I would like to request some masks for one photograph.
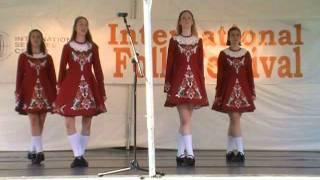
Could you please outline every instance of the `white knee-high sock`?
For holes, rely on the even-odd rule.
[[[32,137],[34,140],[35,149],[36,153],[43,152],[42,137],[40,136],[34,136]]]
[[[244,149],[243,140],[241,136],[237,137],[234,138],[237,149],[239,152],[244,153]]]
[[[78,133],[74,133],[74,134],[68,136],[69,142],[71,146],[73,151],[74,157],[78,157],[84,155],[81,152],[81,150],[80,137]]]
[[[32,136],[31,138],[31,142],[29,151],[32,152],[36,152],[36,147],[35,143],[36,139],[35,141],[36,137],[37,136]]]
[[[234,137],[232,136],[228,136],[227,145],[227,153],[232,151],[236,149],[237,149]]]
[[[183,136],[181,133],[178,133],[178,142],[177,153],[177,157],[181,157],[180,156],[185,154],[186,145],[185,144]]]
[[[187,155],[191,155],[194,156],[193,149],[192,140],[192,136],[190,133],[189,135],[185,135],[183,136],[186,147]]]
[[[89,140],[89,136],[83,135],[81,133],[80,138],[81,152],[82,155],[86,154],[85,153],[86,148]]]

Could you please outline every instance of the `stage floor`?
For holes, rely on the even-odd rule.
[[[156,150],[156,170],[167,175],[197,175],[232,176],[303,176],[320,177],[320,152],[264,151],[246,151],[247,159],[244,165],[234,164],[226,164],[225,159],[225,151],[195,151],[196,157],[196,168],[176,168],[175,155],[176,151],[170,150]],[[0,152],[0,177],[7,177],[52,176],[81,176],[81,175],[94,177],[98,173],[128,167],[129,161],[133,159],[132,153],[128,151],[120,149],[101,149],[97,150],[89,150],[85,156],[89,162],[89,168],[81,168],[71,169],[70,164],[73,158],[71,151],[57,151],[45,152],[46,159],[42,165],[38,166],[31,165],[30,161],[26,157],[26,152]],[[141,148],[137,154],[138,161],[141,167],[147,167],[147,150]],[[118,174],[121,175],[147,175],[147,173],[139,171],[131,171]]]

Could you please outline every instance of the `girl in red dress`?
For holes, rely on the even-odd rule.
[[[240,119],[242,112],[252,112],[256,109],[253,101],[256,99],[252,66],[252,61],[250,53],[245,49],[240,47],[241,32],[239,28],[235,26],[229,28],[227,44],[229,47],[220,52],[218,59],[218,68],[216,89],[216,93],[214,103],[212,109],[221,112],[229,114],[230,121],[228,133],[228,142],[226,158],[227,162],[234,161],[238,161],[243,162],[245,159],[242,136],[241,137]]]
[[[99,58],[98,47],[93,41],[89,29],[88,20],[84,17],[80,16],[75,19],[73,29],[73,33],[70,41],[63,48],[59,71],[58,84],[58,94],[55,103],[55,111],[65,117],[66,128],[68,136],[74,155],[74,160],[71,164],[71,167],[88,167],[88,162],[83,158],[90,134],[91,124],[92,117],[101,113],[106,112],[106,108],[104,102],[106,99],[106,95],[104,85],[104,78]],[[82,128],[81,133],[77,133],[75,121],[75,116],[82,116]],[[94,75],[92,71],[92,67],[94,71]]]
[[[171,38],[170,41],[168,50],[166,74],[165,79],[164,92],[167,93],[167,98],[165,104],[166,107],[171,107],[176,106],[180,117],[180,126],[178,136],[178,148],[176,160],[177,162],[177,166],[194,166],[195,161],[192,144],[191,125],[191,120],[193,109],[202,107],[203,106],[208,106],[208,101],[205,86],[205,82],[203,66],[203,48],[202,39],[197,36],[195,21],[192,12],[188,10],[184,10],[179,15],[177,26],[177,35]]]
[[[19,55],[18,63],[15,94],[16,98],[16,106],[15,110],[20,114],[29,116],[31,127],[31,134],[32,134],[30,151],[28,153],[28,157],[32,162],[34,164],[40,164],[45,159],[44,156],[42,142],[42,134],[47,112],[52,112],[52,103],[56,97],[56,76],[52,57],[47,52],[42,33],[38,30],[34,29],[29,34],[27,45],[27,51]]]

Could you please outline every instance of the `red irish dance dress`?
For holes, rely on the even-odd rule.
[[[208,101],[205,86],[204,70],[203,59],[203,48],[202,39],[194,36],[186,37],[179,35],[171,38],[170,41],[168,50],[167,63],[164,90],[167,94],[167,98],[164,106],[171,107],[183,104],[191,104],[195,106],[195,107],[208,106]]]
[[[56,76],[53,61],[51,55],[41,53],[39,54],[30,55],[26,53],[23,53],[19,55],[18,63],[15,94],[16,96],[16,107],[15,109],[19,114],[38,113],[52,112],[52,103],[56,97]]]
[[[104,78],[101,66],[97,45],[89,42],[82,43],[78,43],[74,41],[71,41],[65,45],[62,52],[58,81],[58,92],[56,100],[54,104],[55,113],[56,112],[64,116],[90,116],[97,115],[103,112],[106,112],[106,108],[104,104],[104,99],[106,95],[104,85]],[[94,73],[91,71],[93,66]]]
[[[220,52],[218,59],[218,68],[216,90],[215,100],[212,109],[218,111],[227,113],[228,112],[251,112],[255,110],[255,106],[253,101],[253,97],[255,97],[255,90],[253,74],[252,69],[252,61],[250,53],[241,47],[238,51],[234,51],[228,48]]]

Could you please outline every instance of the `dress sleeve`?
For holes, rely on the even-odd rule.
[[[49,75],[48,79],[49,79],[52,86],[53,88],[54,86],[54,92],[56,95],[56,88],[55,88],[57,83],[55,69],[52,57],[50,56],[49,55],[48,62],[48,77]]]
[[[174,45],[174,41],[173,38],[171,38],[169,44],[167,56],[166,73],[165,79],[164,92],[167,93],[168,93],[171,87],[171,82],[173,74],[171,73],[173,73],[174,55],[175,49]]]
[[[223,64],[224,57],[223,52],[220,52],[219,57],[218,55],[217,70],[217,78],[216,89],[216,93],[215,97],[217,98],[221,98],[222,94],[222,87],[223,77],[223,73],[224,69]]]
[[[204,58],[203,47],[203,43],[201,38],[199,41],[199,58],[198,62],[199,68],[201,72],[201,77],[204,81]]]
[[[104,77],[100,61],[99,55],[98,46],[94,45],[93,52],[93,65],[95,76],[97,80],[100,92],[103,97],[107,96],[106,95],[104,84]]]
[[[17,71],[16,78],[16,87],[15,94],[16,102],[19,102],[20,100],[20,98],[22,87],[21,88],[22,84],[24,75],[24,62],[23,55],[21,54],[18,59]]]
[[[247,62],[248,62],[246,66],[247,70],[247,76],[249,84],[249,87],[253,96],[256,96],[255,89],[254,79],[253,75],[252,64],[252,60],[251,56],[249,52],[247,52]]]
[[[58,78],[58,82],[57,86],[60,87],[62,82],[65,77],[67,69],[68,53],[67,45],[65,45],[62,51],[62,53],[60,63],[59,73]]]

